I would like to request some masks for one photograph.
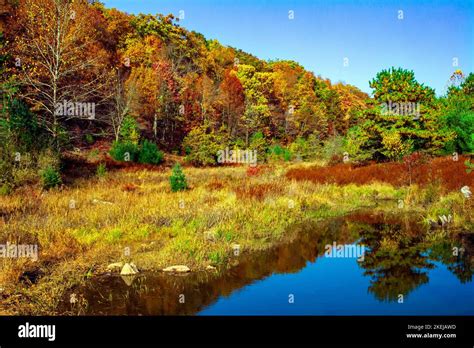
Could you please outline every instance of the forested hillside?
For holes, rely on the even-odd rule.
[[[394,68],[382,71],[370,82],[374,92],[372,99],[356,87],[317,76],[294,61],[263,61],[250,54],[185,29],[173,15],[131,15],[105,7],[98,2],[55,0],[24,0],[11,3],[9,16],[4,17],[6,31],[2,35],[1,79],[3,112],[0,126],[2,141],[1,162],[5,173],[14,153],[27,153],[33,165],[46,150],[48,159],[66,151],[105,142],[111,145],[111,156],[118,161],[139,160],[141,152],[146,152],[141,161],[157,164],[164,158],[161,151],[186,156],[187,161],[196,165],[216,165],[218,151],[227,148],[256,150],[261,164],[271,158],[283,160],[312,159],[321,155],[339,162],[344,158],[357,162],[372,160],[396,160],[417,150],[432,154],[473,151],[473,76],[466,77],[459,69],[453,73],[448,94],[439,99],[432,89],[417,82],[412,71]],[[387,110],[387,103],[414,105],[410,113]],[[4,174],[2,181],[17,186],[10,174]]]

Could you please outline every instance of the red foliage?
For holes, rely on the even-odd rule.
[[[255,176],[259,175],[260,174],[260,170],[256,165],[255,167],[249,166],[247,169],[246,173],[248,177]]]
[[[424,161],[420,154],[413,154],[402,163],[395,162],[372,164],[360,167],[355,167],[349,164],[341,164],[325,167],[298,168],[289,170],[285,176],[290,179],[311,181],[317,183],[334,183],[340,185],[344,185],[352,183],[360,185],[376,182],[388,183],[398,187],[410,184],[410,176],[412,183],[422,186],[432,183],[437,183],[443,188],[448,191],[458,190],[465,185],[472,187],[474,186],[474,175],[466,173],[464,162],[467,158],[460,156],[457,162],[450,157],[442,157],[436,158],[430,161]]]

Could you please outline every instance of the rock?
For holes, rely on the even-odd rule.
[[[107,271],[114,272],[118,272],[124,267],[123,262],[118,262],[110,264],[107,267]]]
[[[123,275],[133,275],[138,273],[139,272],[138,269],[135,264],[131,263],[126,263],[123,267],[120,274]]]
[[[124,282],[127,286],[131,286],[133,283],[136,277],[136,275],[122,275],[121,277]]]
[[[206,268],[206,270],[212,271],[216,271],[217,269],[217,268],[211,265],[208,265]]]
[[[185,273],[190,272],[190,268],[184,265],[173,265],[175,266],[170,266],[166,268],[163,269],[164,272],[168,272]]]
[[[470,198],[472,194],[469,187],[467,186],[463,186],[461,189],[461,193],[463,194],[466,199],[469,199]]]

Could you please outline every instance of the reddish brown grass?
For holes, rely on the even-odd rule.
[[[234,189],[238,199],[255,199],[261,201],[267,196],[272,193],[279,193],[283,190],[280,187],[273,184],[263,183],[261,184],[256,184],[239,186]]]
[[[297,180],[306,180],[318,183],[333,183],[339,185],[355,184],[362,185],[377,182],[388,183],[398,187],[411,184],[417,184],[421,186],[425,186],[432,183],[438,184],[444,189],[448,191],[459,190],[462,186],[466,185],[472,188],[474,185],[474,173],[467,174],[464,161],[468,158],[460,156],[457,162],[450,157],[440,157],[415,165],[410,170],[405,163],[394,162],[388,163],[369,164],[368,166],[356,167],[350,164],[338,164],[333,166],[323,167],[295,168],[289,170],[286,174],[286,178]]]
[[[257,176],[260,172],[260,168],[258,167],[253,167],[249,166],[246,171],[246,175],[249,177],[253,176]]]
[[[225,187],[225,184],[221,181],[215,178],[212,178],[206,185],[206,187],[211,190],[217,190],[221,189]]]
[[[132,183],[128,183],[122,186],[122,191],[127,192],[131,192],[137,190],[138,186]]]

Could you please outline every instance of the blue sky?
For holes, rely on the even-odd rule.
[[[406,1],[368,0],[359,1],[339,0],[191,0],[102,0],[107,7],[113,7],[129,13],[172,14],[178,15],[184,10],[184,20],[179,22],[184,27],[204,34],[206,38],[218,39],[222,44],[240,48],[262,59],[292,59],[318,75],[330,78],[333,82],[342,81],[352,84],[367,92],[371,91],[368,82],[380,70],[394,66],[413,70],[418,81],[435,88],[438,95],[442,94],[453,71],[460,68],[464,73],[474,72],[474,0],[442,0],[435,1],[413,0]],[[290,20],[289,11],[293,11],[294,18]],[[344,66],[345,57],[349,65]],[[457,61],[459,66],[453,66]]]

